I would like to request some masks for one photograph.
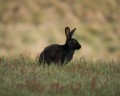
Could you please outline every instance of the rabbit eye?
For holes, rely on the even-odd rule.
[[[72,42],[77,43],[77,41],[74,41]]]

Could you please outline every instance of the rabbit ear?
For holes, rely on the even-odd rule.
[[[71,28],[67,27],[65,29],[65,34],[68,40],[70,37],[70,29]]]
[[[69,35],[71,39],[71,37],[72,37],[76,29],[75,27],[70,33]]]

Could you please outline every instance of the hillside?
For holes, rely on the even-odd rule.
[[[80,51],[76,52],[75,58],[83,57],[95,59],[102,58],[106,59],[111,58],[115,58],[115,59],[119,58],[120,54],[120,27],[119,29],[120,21],[120,1],[118,0],[73,0],[48,0],[50,1],[44,0],[6,0],[0,0],[0,52],[0,56],[6,55],[17,54],[21,53],[32,57],[35,58],[37,54],[39,54],[47,45],[55,43],[63,44],[65,41],[64,28],[68,25],[71,29],[76,27],[77,29],[76,33],[75,33],[74,37],[78,39],[82,46],[82,48]]]

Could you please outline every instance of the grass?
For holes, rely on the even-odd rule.
[[[120,92],[120,61],[112,61],[114,60],[109,61],[105,61],[99,60],[95,62],[91,60],[87,60],[83,58],[79,60],[71,62],[67,65],[63,66],[58,66],[54,65],[48,66],[39,65],[36,61],[31,59],[31,58],[20,55],[21,56],[5,57],[1,57],[0,60],[0,95],[3,96],[53,96],[119,96]]]

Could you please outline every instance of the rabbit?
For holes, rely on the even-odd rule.
[[[52,63],[57,64],[61,64],[59,65],[67,64],[73,57],[73,53],[74,55],[75,50],[77,50],[81,48],[81,46],[77,40],[73,38],[72,37],[76,29],[75,27],[71,32],[70,29],[71,28],[67,27],[65,29],[66,41],[64,45],[54,44],[47,47],[43,50],[39,57],[39,62],[44,64],[45,63],[49,65]]]

